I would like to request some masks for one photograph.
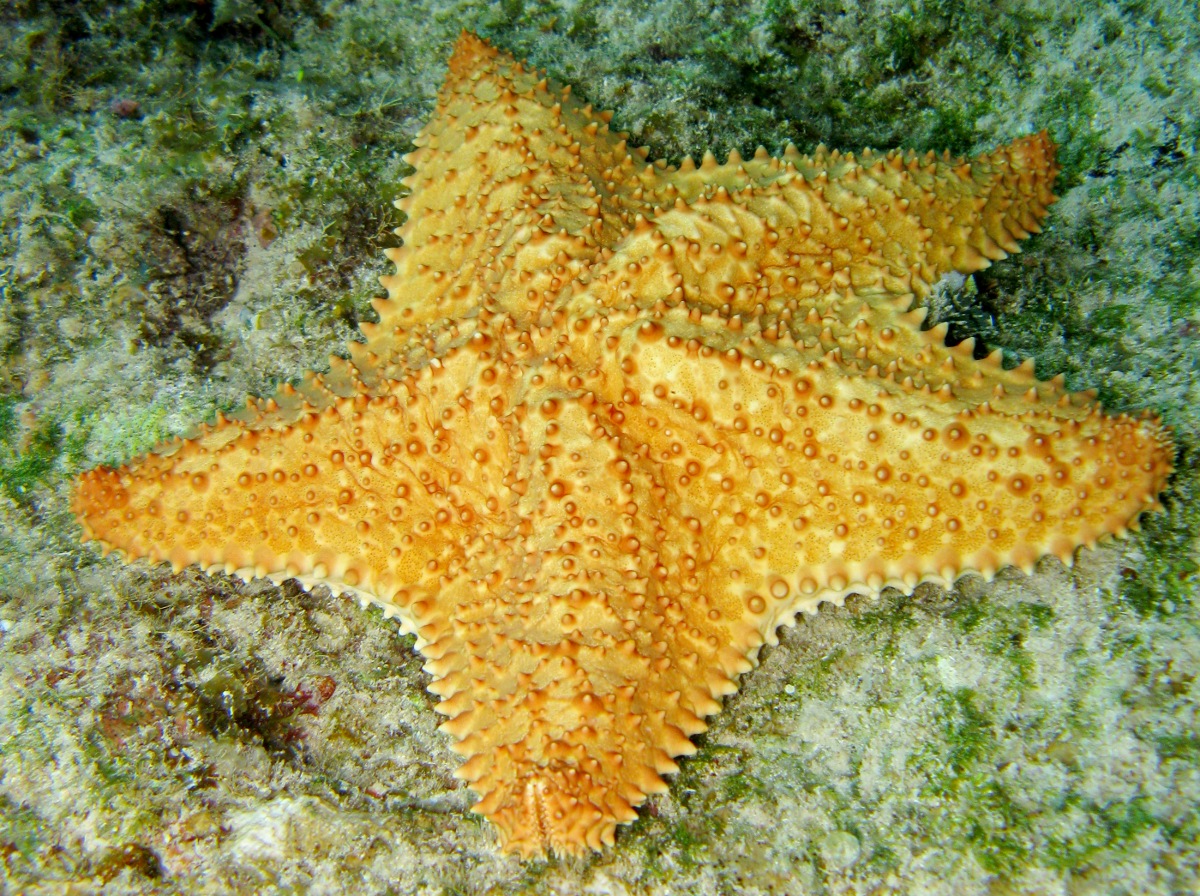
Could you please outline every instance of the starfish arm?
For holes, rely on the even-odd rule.
[[[1143,512],[1154,508],[1174,461],[1170,439],[1155,418],[1108,417],[1084,394],[1045,402],[1035,389],[992,402],[979,399],[1014,373],[960,354],[956,359],[966,387],[931,391],[873,370],[858,371],[835,350],[815,356],[787,342],[744,337],[738,346],[714,349],[704,333],[728,333],[727,322],[715,315],[708,321],[674,308],[624,342],[623,369],[636,371],[640,413],[628,416],[626,435],[660,446],[665,432],[689,432],[682,452],[653,451],[668,467],[663,477],[678,483],[675,499],[694,509],[705,533],[693,542],[691,554],[712,558],[700,588],[725,612],[755,615],[764,638],[799,611],[813,611],[821,600],[838,600],[851,591],[875,592],[889,583],[908,588],[925,579],[949,583],[966,570],[991,574],[1004,564],[1029,569],[1040,556],[1051,553],[1069,563],[1075,547],[1125,533]]]
[[[216,426],[162,454],[152,454],[121,469],[97,468],[79,478],[73,504],[87,537],[133,558],[168,561],[177,569],[192,563],[250,577],[294,578],[374,601],[399,614],[406,627],[419,632],[427,622],[423,600],[436,591],[438,576],[480,533],[476,523],[495,494],[506,491],[495,470],[504,460],[490,443],[487,418],[462,433],[463,408],[464,380],[474,376],[473,354],[467,346],[403,381],[386,381],[375,394],[341,398],[326,392],[323,411],[303,405],[253,417],[248,422],[219,418]]]
[[[382,359],[394,358],[408,331],[443,319],[472,317],[483,307],[523,316],[541,311],[594,259],[600,248],[615,241],[639,210],[649,209],[639,198],[642,188],[633,163],[645,155],[628,150],[623,136],[609,130],[610,113],[598,112],[572,98],[569,88],[558,88],[473,35],[464,33],[456,46],[434,116],[416,139],[417,149],[406,158],[418,171],[410,180],[411,194],[396,204],[410,218],[398,232],[405,244],[386,253],[396,263],[396,273],[381,279],[390,296],[376,304],[382,321],[369,329],[372,351]]]
[[[822,150],[812,158],[789,151],[782,161],[760,154],[745,162],[734,153],[724,166],[707,154],[703,163],[646,175],[646,194],[657,205],[614,250],[613,257],[594,272],[595,287],[583,301],[608,307],[651,307],[659,301],[722,309],[728,315],[785,320],[803,313],[813,298],[851,288],[866,297],[924,297],[936,281],[951,271],[971,273],[1018,249],[1017,241],[1038,230],[1054,197],[1050,189],[1057,174],[1053,145],[1044,131],[968,161],[893,152],[878,157],[868,151],[859,159]]]
[[[684,599],[662,565],[675,525],[657,512],[671,485],[637,457],[639,447],[623,435],[620,384],[625,375],[608,345],[613,332],[606,319],[595,318],[564,328],[540,328],[528,333],[502,324],[495,331],[495,344],[479,355],[480,370],[493,370],[495,391],[485,403],[501,425],[491,450],[504,443],[508,496],[480,526],[488,533],[441,577],[427,624],[425,653],[446,730],[464,761],[459,774],[481,798],[473,809],[494,822],[506,848],[530,856],[549,850],[571,853],[612,843],[617,824],[631,820],[646,795],[666,789],[661,775],[677,770],[673,757],[695,751],[689,739],[749,665],[733,644],[752,634],[728,625],[699,597]]]
[[[1040,230],[1049,206],[1057,199],[1051,190],[1060,169],[1055,160],[1055,146],[1044,130],[970,159],[895,151],[880,155],[865,150],[858,158],[820,151],[814,157],[784,156],[804,179],[804,189],[816,192],[824,226],[819,233],[834,235],[826,241],[826,253],[834,258],[833,287],[872,287],[872,271],[881,267],[902,281],[911,278],[911,290],[923,298],[934,283],[952,270],[968,275],[1020,250],[1017,242]],[[838,255],[851,259],[840,267],[837,262]]]

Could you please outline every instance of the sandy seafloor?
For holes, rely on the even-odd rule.
[[[1200,332],[1200,31],[1190,2],[746,2],[317,2],[313,0],[15,1],[0,11],[0,766],[0,891],[14,893],[329,893],[1168,894],[1200,890],[1197,571]],[[328,594],[108,561],[81,544],[67,504],[72,476],[94,464],[118,462],[313,367],[344,345],[378,289],[411,139],[429,114],[451,44],[468,27],[574,87],[659,158],[796,144],[978,152],[1043,127],[1061,144],[1060,201],[1024,253],[937,294],[934,317],[1085,388],[1118,410],[1154,408],[1175,428],[1181,455],[1165,503],[1140,536],[1079,553],[1073,569],[1047,559],[1034,571],[849,601],[800,621],[745,679],[664,796],[653,798],[612,849],[585,860],[522,862],[497,853],[489,826],[472,815],[410,641],[379,614]]]

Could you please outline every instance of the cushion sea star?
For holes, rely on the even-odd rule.
[[[1106,416],[1091,397],[1034,377],[1031,363],[1006,371],[997,352],[976,361],[972,341],[946,348],[944,326],[922,331],[923,309],[909,310],[944,273],[976,271],[1011,252],[1044,218],[1057,172],[1052,142],[1042,133],[969,161],[899,152],[743,158],[649,165],[596,113],[475,37],[462,35],[432,120],[418,138],[404,236],[376,323],[333,369],[122,469],[96,469],[81,476],[74,504],[87,536],[128,556],[319,585],[380,604],[416,636],[466,779],[507,848],[528,855],[602,848],[663,780],[779,627],[824,601],[1014,564],[1026,568],[1047,552],[1069,561],[1075,548],[1124,531],[1152,507],[1172,467],[1173,447],[1157,419]]]

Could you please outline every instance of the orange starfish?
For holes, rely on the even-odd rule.
[[[1040,227],[1057,173],[1050,140],[1040,133],[970,161],[902,153],[767,157],[645,166],[599,115],[473,36],[461,36],[434,117],[417,140],[408,222],[376,324],[332,370],[125,468],[83,474],[74,503],[86,535],[129,556],[321,585],[380,604],[416,636],[467,782],[507,848],[528,855],[599,849],[663,781],[778,628],[824,600],[1020,565],[1125,532],[1155,501],[1172,467],[1171,441],[1154,418],[1107,417],[1089,396],[1035,378],[1030,364],[1006,371],[997,352],[977,362],[971,341],[947,349],[944,326],[921,332],[924,310],[907,310],[946,272],[980,270]]]

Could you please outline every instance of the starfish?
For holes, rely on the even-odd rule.
[[[945,325],[922,331],[922,300],[945,273],[979,271],[1039,230],[1053,197],[1054,146],[1044,132],[967,161],[905,152],[768,156],[651,164],[608,127],[609,119],[474,36],[462,34],[432,119],[416,140],[404,237],[374,323],[332,367],[127,466],[83,473],[73,502],[86,536],[126,556],[318,586],[379,604],[415,637],[465,779],[508,850],[527,856],[603,848],[672,771],[780,627],[823,602],[1013,565],[1026,569],[1046,553],[1070,563],[1076,547],[1123,534],[1153,507],[1174,462],[1170,438],[1155,417],[1106,416],[1091,395],[1035,378],[1031,362],[1006,370],[998,351],[977,360],[972,340],[947,348]]]

